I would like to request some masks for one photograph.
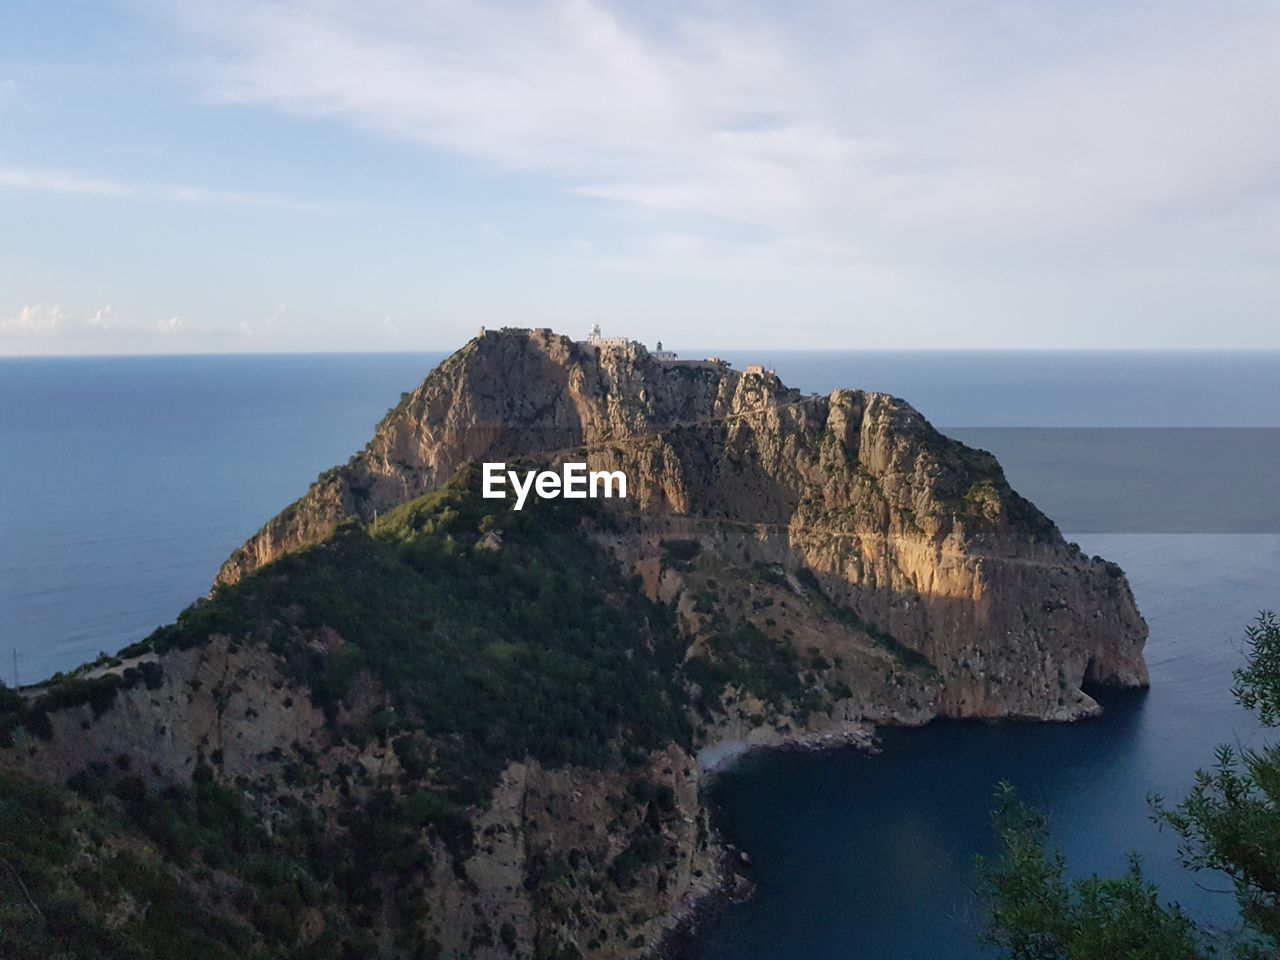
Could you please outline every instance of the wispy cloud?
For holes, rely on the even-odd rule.
[[[111,305],[104,305],[87,314],[71,313],[56,305],[47,307],[39,304],[23,306],[15,315],[0,321],[0,336],[20,338],[88,338],[99,336],[137,337],[178,335],[190,331],[186,319],[178,316],[164,317],[150,322],[121,319]]]
[[[663,235],[655,239],[652,245],[654,252],[666,256],[684,256],[700,252],[704,248],[705,242],[703,237],[684,233]]]
[[[124,197],[137,195],[135,189],[125,184],[86,177],[62,171],[0,167],[0,187],[59,193],[112,197]]]
[[[274,330],[278,322],[282,320],[288,312],[286,304],[280,304],[267,316],[260,319],[245,319],[239,323],[239,330],[241,334],[251,337],[256,337],[262,335],[270,335]]]
[[[12,262],[39,261],[41,277],[73,276],[94,255],[123,316],[32,307],[0,324],[29,338],[71,329],[107,340],[129,325],[156,335],[174,289],[210,326],[193,332],[248,346],[367,345],[368,332],[396,329],[442,343],[477,317],[592,316],[620,305],[635,317],[686,316],[688,336],[710,343],[730,317],[741,340],[826,346],[825,323],[844,327],[843,344],[1006,346],[1275,345],[1280,292],[1274,265],[1280,215],[1280,5],[1267,0],[1071,2],[1060,0],[814,0],[798,6],[760,0],[636,4],[609,0],[146,0],[162,61],[86,69],[79,82],[119,85],[88,128],[82,87],[51,87],[24,66],[1,109],[34,133],[0,148],[0,191],[30,191],[33,230],[9,238]],[[178,83],[154,91],[155,123],[113,122],[112,112],[135,104],[137,69],[174,78],[173,63],[185,64]],[[253,235],[211,214],[223,208],[283,212],[256,216]],[[79,286],[22,293],[28,299],[71,301]],[[201,219],[188,251],[162,249]],[[157,286],[153,262],[185,266]],[[335,211],[350,215],[315,225],[302,215]],[[321,203],[276,195],[300,189]],[[138,158],[147,169],[105,165]]]
[[[61,170],[30,168],[0,167],[0,188],[6,188],[102,197],[127,198],[162,202],[255,207],[302,213],[333,213],[339,208],[328,205],[303,202],[269,195],[168,184],[133,183],[92,177]]]
[[[104,330],[109,329],[114,325],[113,316],[114,308],[109,304],[95,310],[85,321],[86,326],[91,328]]]
[[[41,305],[26,305],[16,315],[0,321],[0,334],[27,337],[52,337],[63,331],[68,318],[64,311],[58,306],[45,307]]]
[[[966,4],[829,3],[807,6],[803,17],[784,6],[705,2],[644,8],[584,0],[526,3],[383,0],[282,0],[269,4],[230,0],[184,0],[185,23],[218,50],[207,82],[213,98],[338,119],[397,138],[420,141],[504,168],[545,172],[583,195],[739,221],[861,255],[900,257],[976,244],[1051,243],[1176,217],[1207,218],[1278,186],[1280,150],[1280,7],[1246,2],[1093,5],[985,2]]]

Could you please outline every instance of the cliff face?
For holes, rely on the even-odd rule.
[[[65,799],[64,862],[32,887],[81,897],[79,930],[132,943],[156,930],[155,883],[178,889],[172,936],[186,936],[181,903],[197,903],[211,926],[142,955],[273,956],[301,948],[311,957],[637,958],[650,954],[701,899],[733,882],[704,807],[699,762],[739,744],[869,743],[873,723],[920,724],[939,716],[1070,720],[1098,710],[1082,684],[1145,685],[1144,628],[1121,570],[1066,543],[1052,522],[1010,488],[993,457],[943,437],[903,400],[854,390],[804,397],[769,372],[656,362],[640,347],[596,350],[542,330],[483,334],[448,359],[384,418],[365,450],[330,472],[226,561],[212,595],[129,651],[23,698],[0,690],[0,774],[74,785],[78,798]],[[499,460],[524,468],[575,461],[628,474],[627,500],[498,502],[477,496],[476,463]],[[32,901],[25,938],[47,952],[64,948]],[[29,813],[48,819],[46,796]]]
[[[620,768],[548,767],[532,758],[507,764],[488,796],[466,818],[405,822],[406,812],[441,794],[416,790],[392,738],[354,742],[355,716],[383,696],[369,677],[334,723],[316,708],[267,649],[241,646],[222,635],[197,648],[166,651],[154,683],[120,690],[107,710],[84,704],[54,709],[41,736],[19,729],[13,749],[0,751],[0,775],[32,775],[52,783],[70,782],[112,821],[88,833],[74,806],[59,842],[73,841],[82,875],[108,871],[123,849],[225,929],[223,945],[178,940],[154,956],[248,957],[634,957],[651,951],[697,904],[727,883],[701,798],[697,760],[675,743]],[[152,957],[153,928],[168,921],[142,891],[98,879],[90,884],[93,913],[106,915],[96,950],[117,932],[132,940],[119,956]],[[205,847],[197,837],[211,829],[202,819],[174,824],[162,802],[206,778],[226,788],[220,802],[271,839],[237,848],[242,825]],[[33,925],[27,937],[34,958],[41,934],[54,934],[45,945],[66,949],[65,931]],[[177,858],[166,834],[189,830],[193,852]],[[304,881],[318,889],[299,904],[291,884]],[[79,876],[58,891],[64,917]],[[229,863],[210,855],[225,843],[242,862]],[[151,654],[124,662],[124,670],[157,660]]]
[[[739,373],[724,365],[657,363],[641,348],[597,349],[545,331],[505,331],[482,334],[448,359],[382,421],[369,445],[347,464],[332,471],[228,559],[217,580],[226,585],[284,553],[322,540],[346,517],[368,522],[407,500],[444,485],[465,462],[517,460],[531,464],[584,460],[594,469],[625,470],[636,527],[631,542],[615,544],[627,562],[642,566],[661,534],[678,531],[728,555],[812,571],[833,600],[931,663],[940,677],[930,708],[939,715],[1067,719],[1096,709],[1080,688],[1085,680],[1131,687],[1148,682],[1142,650],[1147,632],[1121,570],[1066,543],[1052,522],[1009,487],[995,458],[939,435],[908,403],[885,395],[840,389],[829,396],[801,396],[768,372]]]

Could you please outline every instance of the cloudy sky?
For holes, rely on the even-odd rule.
[[[0,354],[453,348],[482,324],[547,325],[577,333],[598,320],[607,330],[696,347],[1280,348],[1280,5],[1273,1],[927,0],[804,2],[529,0],[4,0],[0,16]]]

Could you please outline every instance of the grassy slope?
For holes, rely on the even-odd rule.
[[[265,956],[298,940],[303,922],[324,928],[305,955],[320,958],[374,955],[373,930],[389,925],[407,953],[431,954],[420,895],[438,838],[461,870],[473,843],[471,817],[512,759],[628,770],[654,748],[693,740],[688,685],[695,678],[709,694],[732,682],[787,710],[818,708],[793,650],[770,642],[747,623],[720,623],[706,653],[684,663],[689,644],[670,607],[651,600],[582,529],[609,525],[588,503],[540,502],[518,513],[479,498],[462,481],[398,508],[370,528],[347,524],[329,542],[284,558],[200,603],[120,656],[196,646],[219,634],[243,644],[264,644],[278,656],[287,676],[325,711],[334,742],[379,740],[395,749],[403,771],[395,783],[372,783],[308,757],[292,759],[281,771],[287,786],[310,788],[327,781],[343,799],[335,812],[294,801],[280,814],[279,798],[252,796],[248,784],[225,784],[210,756],[190,783],[150,789],[125,758],[78,773],[67,789],[1,781],[0,915],[36,956]],[[22,725],[37,736],[49,736],[48,712],[80,703],[105,713],[123,687],[159,684],[163,661],[116,677],[61,680],[31,705],[11,694],[0,703],[0,739]],[[666,562],[685,566],[696,559],[696,547],[674,541]],[[264,832],[254,802],[275,803],[271,832]],[[631,862],[624,856],[609,877],[623,884]]]

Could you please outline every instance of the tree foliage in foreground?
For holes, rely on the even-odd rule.
[[[1005,849],[995,864],[979,860],[980,888],[987,910],[987,927],[982,939],[1014,960],[1183,960],[1200,956],[1196,927],[1179,909],[1162,905],[1155,885],[1144,879],[1135,859],[1125,875],[1115,878],[1065,879],[1066,863],[1060,852],[1046,850],[1046,817],[1021,802],[1010,784],[1002,783],[997,787],[993,821]]]
[[[1064,879],[1065,862],[1060,853],[1046,850],[1045,817],[1023,805],[1009,785],[997,787],[994,820],[1004,848],[996,862],[979,861],[979,887],[988,919],[982,938],[1012,960],[1189,960],[1211,956],[1214,944],[1177,906],[1162,904],[1157,886],[1144,878],[1135,859],[1128,873],[1118,878]],[[1229,946],[1240,958],[1280,957],[1280,744],[1254,749],[1219,748],[1212,768],[1198,771],[1189,795],[1172,809],[1153,796],[1154,820],[1178,834],[1181,862],[1192,871],[1220,871],[1232,880],[1243,926]],[[1280,620],[1264,611],[1246,631],[1247,664],[1235,673],[1234,696],[1268,728],[1280,727]]]

